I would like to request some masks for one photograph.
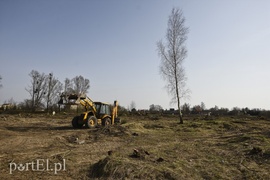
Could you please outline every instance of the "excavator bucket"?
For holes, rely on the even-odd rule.
[[[70,94],[68,97],[69,100],[75,100],[75,101],[76,104],[80,104],[80,100],[82,100],[86,99],[86,95],[84,94],[80,95],[74,94]]]
[[[78,99],[78,95],[76,94],[70,94],[68,97],[69,100],[77,100]]]

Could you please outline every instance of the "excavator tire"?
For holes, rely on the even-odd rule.
[[[75,116],[72,121],[72,124],[73,128],[77,129],[82,127],[83,125],[80,124],[79,121],[80,116]]]
[[[111,119],[107,117],[108,118],[104,118],[102,121],[102,125],[105,126],[111,125]]]
[[[95,128],[97,124],[97,118],[94,116],[90,116],[90,118],[89,116],[86,122],[85,125],[87,128]]]

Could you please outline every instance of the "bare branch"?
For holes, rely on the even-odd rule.
[[[49,107],[51,107],[59,101],[59,96],[62,90],[63,86],[61,82],[54,77],[52,73],[48,73],[50,74],[46,76],[47,88],[47,93],[45,97],[47,109],[47,111],[49,111]]]
[[[42,73],[42,74],[35,70],[32,70],[29,75],[31,79],[31,85],[26,90],[30,95],[32,99],[31,103],[32,109],[34,112],[38,106],[39,107],[43,106],[43,105],[42,101],[45,95],[47,90],[47,86],[46,77],[44,73]]]
[[[73,88],[76,94],[83,94],[87,93],[89,88],[90,88],[90,80],[88,79],[83,78],[85,77],[80,76],[76,76],[76,77],[72,79],[72,80],[74,84],[74,88]]]

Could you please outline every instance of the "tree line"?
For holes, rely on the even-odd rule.
[[[180,112],[185,116],[191,115],[216,116],[231,116],[244,115],[259,116],[270,117],[270,111],[265,109],[255,108],[251,109],[247,107],[244,108],[234,107],[231,109],[222,107],[220,108],[216,105],[213,107],[207,109],[204,102],[201,102],[201,104],[192,106],[188,103],[184,103],[181,107]],[[172,108],[170,109],[163,109],[161,105],[150,104],[149,109],[139,110],[133,109],[129,111],[132,112],[137,112],[142,115],[143,114],[153,113],[164,114],[171,114],[178,115],[179,111],[180,110]]]
[[[51,109],[57,107],[58,102],[62,93],[68,94],[73,93],[79,94],[82,93],[87,93],[90,87],[90,80],[80,75],[75,77],[71,79],[66,77],[63,83],[60,81],[51,73],[48,74],[42,73],[36,70],[32,70],[29,74],[31,80],[30,85],[26,88],[25,89],[29,94],[30,98],[25,100],[19,104],[20,108],[35,111],[38,109],[46,109],[48,112],[51,107]]]

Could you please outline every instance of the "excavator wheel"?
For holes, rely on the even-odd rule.
[[[90,118],[89,116],[86,122],[85,125],[87,128],[92,128],[96,127],[97,123],[97,118],[94,116],[90,116]]]
[[[75,116],[72,121],[72,124],[73,128],[77,128],[75,129],[80,128],[84,125],[82,124],[80,124],[79,121],[80,116]]]
[[[107,117],[108,118],[104,118],[102,121],[102,125],[104,126],[107,126],[111,124],[111,119]]]

